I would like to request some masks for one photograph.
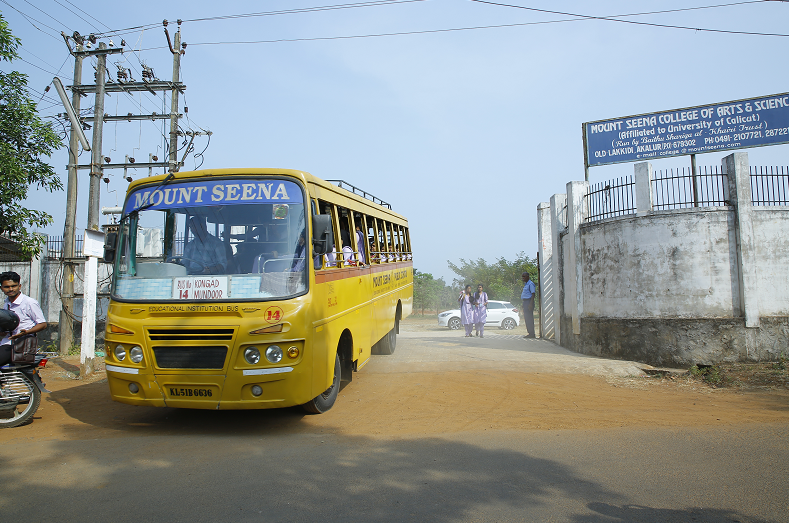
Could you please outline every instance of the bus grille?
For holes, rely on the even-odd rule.
[[[193,341],[197,340],[220,341],[228,341],[233,339],[234,329],[224,329],[220,328],[210,329],[198,329],[178,328],[176,329],[148,329],[149,338],[153,341]]]
[[[170,346],[166,347],[158,346],[154,346],[153,351],[156,359],[156,363],[159,368],[176,369],[223,369],[228,349],[229,348],[222,346]]]

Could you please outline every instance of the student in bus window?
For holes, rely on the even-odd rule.
[[[361,229],[359,225],[356,225],[356,239],[357,247],[359,255],[359,261],[363,263],[366,259],[365,252],[365,239],[364,234]],[[358,219],[361,221],[361,218]]]
[[[341,232],[342,249],[343,257],[345,264],[350,265],[354,265],[357,263],[354,259],[354,252],[351,246],[351,243],[349,231],[346,229],[342,229]]]

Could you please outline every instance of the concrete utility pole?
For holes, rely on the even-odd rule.
[[[178,127],[179,91],[176,86],[179,82],[180,73],[181,43],[181,37],[180,28],[181,20],[178,20],[179,29],[174,35],[174,44],[171,50],[173,57],[173,64],[172,81],[174,86],[171,92],[170,132],[169,151],[169,168],[170,172],[177,172],[179,167],[177,154],[178,150]]]
[[[97,55],[96,82],[96,91],[95,96],[91,162],[87,229],[98,231],[99,227],[101,182],[103,173],[102,168],[102,148],[106,68],[106,53]],[[107,45],[103,41],[99,45],[99,51],[107,50]]]
[[[83,333],[81,367],[82,375],[89,374],[93,367],[94,350],[92,333],[96,301],[96,263],[101,254],[96,251],[97,235],[88,231],[99,231],[100,199],[101,183],[104,169],[166,167],[170,172],[177,171],[183,161],[177,161],[178,119],[183,116],[178,113],[179,94],[187,87],[179,82],[180,58],[187,44],[181,44],[180,23],[179,19],[179,30],[175,35],[175,46],[169,46],[174,57],[172,82],[160,81],[154,77],[153,70],[145,66],[142,81],[137,82],[119,74],[118,81],[107,80],[106,60],[108,54],[122,53],[126,42],[121,42],[121,48],[109,48],[103,41],[94,49],[89,48],[98,42],[96,36],[83,37],[76,32],[71,36],[61,33],[71,54],[75,57],[74,83],[71,87],[73,101],[72,106],[78,117],[81,97],[89,93],[95,93],[95,97],[90,164],[78,165],[79,138],[73,127],[70,137],[66,216],[63,253],[64,269],[62,288],[62,308],[59,320],[59,346],[61,353],[67,353],[73,343],[75,247],[75,222],[77,198],[77,174],[80,169],[90,170],[88,213],[85,241],[91,240],[93,252],[86,264],[85,285],[83,295]],[[149,163],[137,162],[132,158],[128,158],[122,164],[104,163],[102,152],[103,122],[109,121],[156,120],[170,118],[170,148],[168,160],[159,162],[155,156],[149,154]],[[104,115],[104,98],[107,93],[157,92],[155,91],[172,91],[172,102],[170,114],[131,115]],[[81,84],[83,59],[87,56],[97,56],[97,61],[95,86]],[[165,20],[164,25],[169,45],[170,39]],[[211,132],[188,134],[192,137]],[[76,45],[72,50],[71,41]]]
[[[77,170],[79,141],[78,132],[72,127],[69,140],[69,154],[66,214],[63,241],[63,270],[61,294],[62,304],[58,322],[59,338],[59,353],[66,356],[73,343],[73,322],[72,318],[74,298],[74,266],[72,261],[75,256],[75,227],[77,196]],[[75,62],[73,83],[76,87],[81,84],[83,59],[82,55],[75,55]],[[79,118],[81,96],[78,91],[72,91],[72,107]]]

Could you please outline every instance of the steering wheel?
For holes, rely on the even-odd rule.
[[[169,260],[175,263],[187,267],[188,273],[191,274],[201,274],[205,272],[206,266],[203,262],[189,258],[183,257],[174,257]],[[198,270],[193,269],[194,265],[200,266]]]

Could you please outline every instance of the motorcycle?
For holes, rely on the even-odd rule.
[[[8,428],[20,426],[30,422],[40,404],[42,391],[49,393],[39,375],[39,369],[45,367],[50,355],[43,353],[36,354],[34,363],[11,363],[0,367],[0,428]]]
[[[44,368],[51,355],[47,353],[39,353],[34,356],[34,361],[30,363],[9,363],[0,367],[0,428],[7,428],[16,427],[30,422],[40,404],[42,391],[49,393],[39,375],[39,369]],[[19,324],[19,318],[15,313],[6,309],[0,309],[0,332],[13,332]]]

